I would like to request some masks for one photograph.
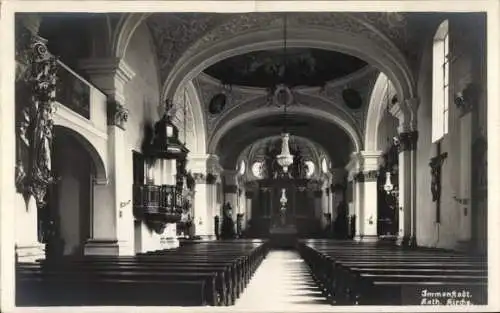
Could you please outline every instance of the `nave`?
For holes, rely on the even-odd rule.
[[[485,257],[434,249],[405,250],[386,243],[358,243],[351,241],[308,239],[296,243],[295,249],[283,250],[273,249],[267,240],[237,240],[202,242],[191,242],[177,249],[151,252],[130,257],[88,256],[17,264],[17,306],[121,306],[224,307],[247,310],[270,310],[288,311],[313,309],[328,310],[333,305],[410,305],[425,304],[470,305],[487,303],[487,265]]]
[[[171,308],[304,310],[308,306],[327,311],[343,305],[381,305],[486,303],[488,229],[490,220],[488,185],[489,140],[488,86],[486,14],[439,12],[329,12],[182,13],[178,12],[80,13],[18,13],[15,19],[15,101],[10,103],[13,115],[1,119],[12,144],[4,148],[11,173],[0,191],[2,206],[2,223],[12,228],[10,236],[2,225],[2,253],[8,253],[11,263],[2,263],[0,291],[7,293],[7,307],[14,307],[14,291],[18,306],[167,306]]]

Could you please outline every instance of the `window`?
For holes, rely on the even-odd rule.
[[[433,51],[433,70],[432,99],[432,142],[434,143],[440,140],[448,133],[449,83],[449,62],[450,58],[449,51],[449,43],[448,20],[441,23],[434,38]]]

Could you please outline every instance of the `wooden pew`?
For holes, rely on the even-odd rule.
[[[462,255],[449,252],[422,250],[404,251],[393,247],[374,244],[361,245],[357,243],[352,244],[322,241],[318,243],[314,241],[298,244],[298,250],[310,266],[313,275],[319,284],[323,287],[325,294],[331,297],[336,303],[345,304],[402,304],[409,301],[415,304],[417,291],[428,285],[444,288],[475,288],[470,300],[474,303],[484,303],[487,272],[485,260],[479,256]],[[394,297],[374,296],[385,292],[386,296],[389,289],[395,290]],[[413,286],[413,298],[407,296],[411,294],[409,286]]]
[[[241,243],[236,242],[210,243],[201,242],[174,250],[159,251],[130,257],[99,256],[85,257],[66,257],[56,262],[43,261],[38,264],[17,264],[18,300],[21,304],[60,305],[61,301],[68,305],[121,305],[174,305],[229,305],[233,304],[268,251],[266,242],[249,241]],[[67,292],[73,295],[65,299],[61,295]],[[133,295],[124,297],[116,294]],[[161,292],[154,288],[162,288]]]

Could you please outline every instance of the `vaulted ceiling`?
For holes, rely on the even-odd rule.
[[[286,121],[287,129],[292,135],[308,138],[318,143],[330,156],[333,166],[342,166],[346,164],[353,149],[353,145],[350,139],[344,131],[334,124],[312,118],[305,116],[289,116]],[[227,132],[225,136],[220,140],[216,151],[222,166],[226,168],[233,168],[240,153],[249,145],[262,138],[279,135],[282,134],[284,122],[282,116],[270,116],[261,119],[248,121],[238,125]]]
[[[270,88],[280,83],[291,87],[302,86],[323,86],[326,82],[343,77],[365,67],[367,63],[355,57],[338,52],[307,48],[291,48],[283,49],[258,51],[236,56],[224,60],[213,65],[206,69],[205,73],[220,81],[224,84],[266,88]]]

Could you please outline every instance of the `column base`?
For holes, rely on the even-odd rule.
[[[201,239],[199,240],[206,241],[211,241],[216,240],[216,236],[214,235],[198,235]]]
[[[404,248],[416,248],[417,246],[415,237],[405,236],[403,237],[398,237],[396,240],[396,245],[401,247]]]
[[[179,239],[175,237],[171,237],[167,238],[162,238],[160,241],[160,245],[162,250],[174,249],[179,248],[180,244]]]
[[[378,235],[363,235],[361,238],[361,242],[375,242],[379,241],[379,239]]]
[[[353,238],[354,241],[359,242],[362,240],[362,236],[358,234],[356,234]]]
[[[84,255],[106,255],[115,256],[120,255],[120,248],[117,240],[107,239],[90,239],[85,243],[84,250]]]
[[[46,255],[45,254],[45,244],[39,243],[38,242],[30,245],[16,245],[15,252],[17,257],[17,261],[21,262],[34,263],[38,260],[45,259]]]

